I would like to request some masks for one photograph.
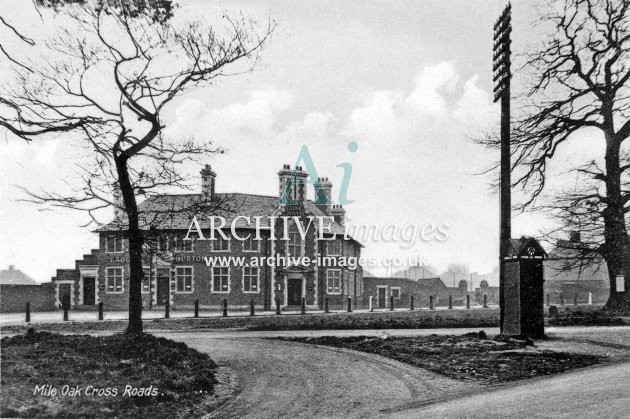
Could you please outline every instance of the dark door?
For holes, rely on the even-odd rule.
[[[84,277],[83,280],[83,305],[95,305],[95,278],[91,277]]]
[[[386,306],[386,288],[378,288],[378,307],[381,308],[385,308]]]
[[[520,294],[521,300],[521,333],[532,338],[540,338],[544,336],[544,310],[543,269],[542,262],[534,260],[521,261],[521,276],[520,280],[521,284]]]
[[[302,278],[290,278],[287,283],[288,305],[301,305],[302,291]]]
[[[167,300],[169,297],[169,291],[170,273],[169,269],[157,269],[157,305],[165,305]]]
[[[69,284],[60,284],[59,287],[59,300],[63,308],[64,307],[70,307],[71,295],[71,285]]]

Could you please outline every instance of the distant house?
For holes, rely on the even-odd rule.
[[[588,302],[589,293],[591,293],[593,303],[605,303],[609,295],[609,282],[607,266],[604,260],[592,263],[587,266],[580,267],[577,249],[581,243],[579,233],[575,232],[571,234],[570,240],[559,240],[555,248],[549,252],[549,259],[544,262],[544,288],[546,303],[553,304],[572,303],[577,302],[581,304]]]
[[[487,304],[499,304],[499,287],[495,287],[489,286],[489,282],[483,279],[480,283],[479,287],[475,289],[474,296],[475,301],[479,304],[484,304],[484,300]]]
[[[0,271],[0,285],[38,285],[40,284],[28,275],[17,269],[15,269],[14,265],[10,265],[8,269]]]

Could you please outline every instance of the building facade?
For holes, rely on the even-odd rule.
[[[368,308],[370,297],[372,297],[373,308],[388,309],[393,297],[395,308],[410,306],[412,295],[414,299],[414,308],[428,308],[432,298],[434,306],[448,306],[449,296],[454,306],[465,305],[469,294],[467,281],[460,281],[459,287],[447,287],[439,277],[417,279],[386,277],[365,277],[363,289],[363,306]]]
[[[202,184],[200,194],[161,195],[148,198],[138,206],[144,220],[154,220],[143,225],[148,236],[143,254],[145,272],[142,286],[143,306],[147,308],[169,304],[172,308],[192,307],[197,299],[201,306],[219,307],[225,299],[231,308],[245,308],[252,302],[268,310],[278,304],[283,308],[300,307],[303,297],[308,308],[323,308],[326,299],[330,305],[343,305],[349,296],[356,300],[361,294],[362,270],[357,262],[363,246],[352,238],[344,236],[345,208],[331,204],[332,183],[326,178],[319,178],[314,184],[317,202],[307,199],[307,174],[300,166],[292,169],[287,164],[278,172],[279,196],[269,196],[235,193],[215,193],[216,175],[208,165],[201,172]],[[106,309],[124,309],[128,304],[129,280],[130,275],[128,245],[118,221],[123,216],[117,211],[115,221],[99,231],[99,249],[76,263],[75,269],[59,271],[53,279],[61,299],[69,300],[70,306],[86,308],[102,302]],[[203,199],[210,212],[192,212],[187,210]]]

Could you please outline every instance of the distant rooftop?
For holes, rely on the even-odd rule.
[[[0,285],[41,285],[28,275],[17,269],[15,269],[14,265],[10,265],[8,269],[0,271]]]

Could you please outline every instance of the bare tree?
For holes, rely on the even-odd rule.
[[[571,243],[571,253],[579,264],[589,263],[603,257],[608,265],[611,293],[606,308],[626,311],[630,309],[630,240],[628,234],[628,220],[630,196],[630,161],[627,149],[630,132],[629,96],[630,64],[629,0],[558,0],[549,7],[552,11],[542,16],[541,25],[548,30],[541,48],[527,55],[523,71],[532,78],[532,84],[520,99],[523,104],[522,117],[518,118],[513,129],[512,143],[513,185],[522,187],[529,197],[520,208],[538,207],[551,212],[561,220],[561,230],[582,230],[582,244]],[[593,162],[575,169],[580,181],[576,187],[553,196],[540,206],[535,202],[545,190],[548,162],[557,159],[559,146],[572,141],[578,134],[587,135],[595,132],[602,136],[605,143],[605,154],[601,156],[593,155]],[[616,292],[616,278],[619,274],[625,276],[625,292]],[[489,136],[482,142],[494,148],[498,145],[495,136]]]
[[[141,310],[142,256],[144,236],[143,229],[159,219],[148,220],[138,209],[137,195],[155,193],[169,186],[190,186],[180,169],[183,163],[198,156],[217,151],[210,143],[192,140],[172,141],[164,137],[163,113],[173,99],[196,88],[214,83],[223,77],[251,70],[274,27],[272,21],[260,31],[256,22],[244,16],[223,16],[224,28],[216,29],[201,22],[173,23],[173,19],[156,19],[152,14],[138,13],[133,2],[121,1],[112,6],[100,3],[61,11],[65,20],[57,35],[47,42],[48,56],[43,57],[31,72],[18,74],[14,85],[4,87],[4,93],[16,107],[14,112],[4,112],[1,119],[9,126],[16,127],[28,120],[33,128],[56,124],[77,125],[71,130],[73,137],[89,145],[95,157],[90,164],[79,165],[83,182],[71,192],[29,192],[31,201],[81,210],[93,216],[99,209],[117,204],[112,197],[120,192],[122,216],[117,219],[128,241],[130,265],[129,313],[128,333],[142,334]],[[199,199],[178,210],[193,213],[211,205],[216,208],[217,202]],[[28,141],[38,133],[11,131]]]

